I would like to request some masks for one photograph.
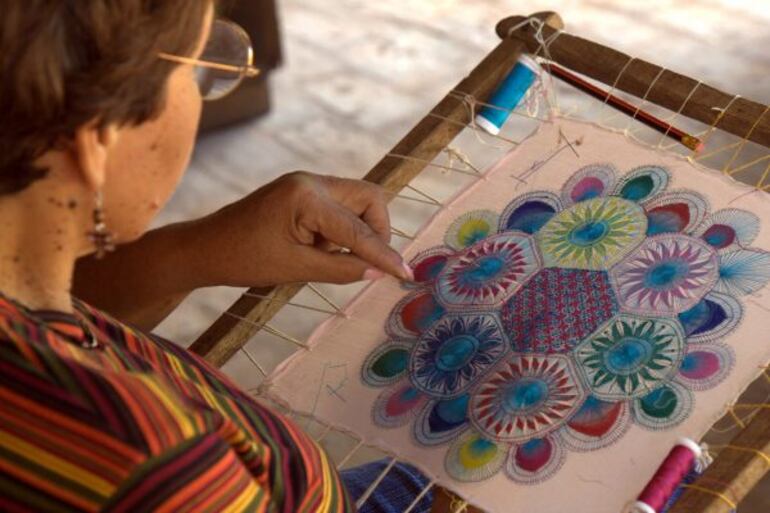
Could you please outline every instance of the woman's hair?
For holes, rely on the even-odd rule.
[[[175,65],[157,58],[160,51],[180,55],[190,55],[198,42],[210,0],[3,0],[0,6],[0,195],[19,191],[46,174],[46,170],[35,165],[35,160],[49,150],[72,137],[78,127],[93,121],[100,127],[110,124],[140,124],[156,116],[162,109],[165,98],[165,83]]]

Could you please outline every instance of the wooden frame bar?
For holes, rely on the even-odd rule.
[[[765,105],[724,92],[686,76],[667,70],[661,73],[661,67],[597,43],[566,33],[555,34],[558,29],[548,25],[544,25],[541,34],[543,40],[554,38],[548,46],[548,54],[552,60],[570,69],[640,98],[646,95],[647,101],[674,111],[682,110],[682,115],[710,125],[716,124],[717,128],[770,148],[770,113]],[[535,36],[536,30],[530,25],[521,25],[528,18],[521,16],[505,18],[497,24],[496,31],[501,38],[514,37],[524,42],[530,52],[539,52],[540,43]],[[720,111],[713,108],[728,108],[719,120]]]
[[[697,489],[686,489],[668,513],[729,513],[733,508],[717,494],[721,494],[735,503],[739,503],[765,475],[770,467],[770,425],[770,409],[761,409],[748,425],[736,435],[730,443],[731,447],[722,448],[718,456],[696,483],[702,483],[702,486],[717,493],[707,493]]]
[[[646,95],[646,100],[712,126],[770,148],[770,113],[765,105],[722,92],[712,87],[645,61],[636,59],[608,47],[565,33],[556,34],[562,27],[560,18],[552,13],[538,13],[531,16],[545,22],[537,39],[535,29],[524,16],[509,17],[499,23],[496,29],[503,41],[455,88],[483,102],[513,66],[522,51],[539,52],[542,39],[550,40],[547,56],[561,65],[641,98]],[[770,410],[763,408],[730,444],[744,451],[723,450],[703,476],[704,486],[715,492],[710,494],[688,488],[670,513],[723,513],[729,511],[729,505],[717,495],[722,493],[737,504],[770,468],[766,455],[770,453]],[[414,158],[414,160],[388,156],[379,161],[364,178],[396,194],[413,179],[453,140],[469,121],[469,107],[454,93],[450,93],[389,152]],[[266,289],[249,289],[192,344],[191,349],[216,366],[222,366],[295,295],[305,284],[290,284]],[[721,489],[713,483],[730,483]],[[728,108],[723,114],[718,110]]]

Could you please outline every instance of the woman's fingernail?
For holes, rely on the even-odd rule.
[[[402,267],[404,272],[403,274],[403,278],[410,281],[414,281],[415,279],[413,271],[406,262],[402,262]]]
[[[363,280],[370,281],[376,280],[383,277],[384,273],[378,269],[370,268],[366,269],[363,275]]]

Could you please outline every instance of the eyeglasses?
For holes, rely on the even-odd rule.
[[[218,19],[213,22],[210,35],[203,52],[198,59],[163,53],[158,54],[159,58],[176,63],[193,65],[196,79],[203,99],[207,101],[220,99],[234,91],[245,77],[256,77],[261,71],[253,65],[253,51],[250,39],[244,29],[229,20]]]

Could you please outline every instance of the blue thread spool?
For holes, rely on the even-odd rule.
[[[533,59],[525,55],[521,55],[514,67],[495,91],[487,103],[500,108],[484,107],[475,118],[476,124],[492,135],[497,135],[511,113],[519,104],[539,73],[540,67]]]

